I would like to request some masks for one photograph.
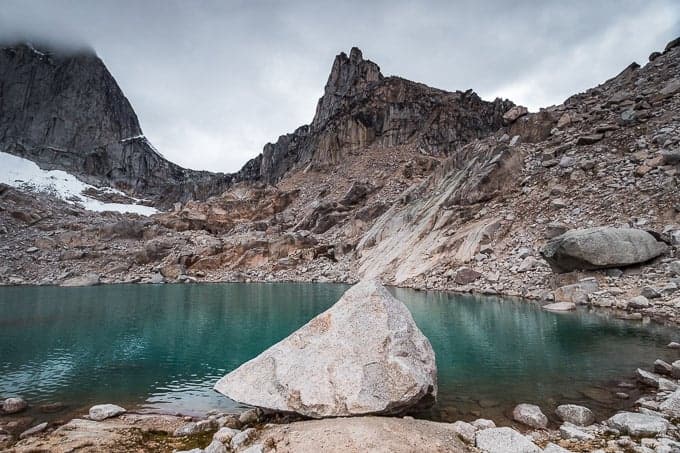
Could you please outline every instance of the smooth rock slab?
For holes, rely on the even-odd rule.
[[[531,404],[518,404],[513,411],[513,419],[528,426],[536,428],[544,428],[548,425],[548,420],[539,407]]]
[[[266,425],[257,431],[249,442],[235,451],[242,453],[253,446],[269,445],[274,440],[276,453],[412,453],[416,452],[459,453],[469,453],[470,449],[458,437],[449,423],[442,423],[423,420],[404,418],[364,416],[360,417],[333,418],[301,421],[282,425],[272,424]]]
[[[437,390],[435,356],[429,341],[419,330],[407,308],[376,281],[362,281],[349,289],[335,305],[280,342],[219,380],[214,389],[238,402],[273,410],[293,412],[313,418],[346,416],[366,414],[394,414],[433,402]]]
[[[98,421],[104,420],[108,418],[115,417],[122,414],[126,412],[126,409],[114,404],[104,404],[100,405],[96,405],[90,408],[89,413],[89,418],[93,420]]]
[[[25,431],[20,434],[20,439],[24,439],[25,438],[42,432],[48,427],[48,423],[47,422],[43,422]]]
[[[576,305],[571,302],[557,302],[542,306],[542,309],[547,311],[556,312],[572,311],[576,309]]]
[[[608,419],[607,423],[612,427],[617,429],[625,434],[636,437],[653,437],[665,433],[669,426],[669,422],[661,417],[652,415],[628,412],[621,412]]]
[[[541,449],[525,436],[509,427],[502,427],[500,428],[494,428],[478,431],[476,435],[476,446],[481,449],[489,453],[540,453]]]
[[[591,410],[586,407],[572,404],[565,404],[557,407],[556,414],[561,420],[580,426],[589,426],[596,420]]]
[[[540,253],[551,266],[555,272],[565,272],[583,269],[597,269],[613,267],[620,267],[648,261],[664,253],[668,249],[665,244],[656,240],[652,235],[642,230],[629,228],[598,227],[586,229],[571,230],[549,241]]]

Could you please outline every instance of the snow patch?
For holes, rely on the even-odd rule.
[[[98,188],[82,182],[70,174],[60,170],[42,170],[32,161],[0,151],[0,182],[21,189],[48,193],[69,203],[78,204],[86,209],[99,212],[106,211],[113,211],[125,213],[135,213],[147,216],[157,213],[157,209],[147,206],[135,204],[106,203],[87,196],[83,194],[84,190],[91,189],[124,195],[128,196],[122,192],[112,188]]]

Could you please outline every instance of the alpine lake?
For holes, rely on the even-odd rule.
[[[30,403],[30,411],[56,412],[42,418],[85,414],[90,405],[112,402],[139,411],[201,415],[211,410],[236,411],[242,407],[211,389],[219,378],[285,337],[337,301],[348,286],[336,284],[280,283],[175,284],[171,285],[110,285],[79,288],[41,287],[0,287],[0,397],[20,395]],[[418,326],[434,345],[438,369],[438,402],[421,417],[445,421],[472,420],[481,416],[497,420],[507,419],[515,404],[522,402],[539,404],[548,415],[557,404],[572,403],[588,405],[599,418],[633,403],[636,389],[622,389],[632,395],[627,401],[616,398],[620,381],[633,382],[636,367],[650,367],[655,358],[668,359],[674,355],[665,346],[676,338],[677,330],[656,324],[620,320],[585,309],[567,313],[547,313],[534,303],[510,298],[465,295],[391,288],[391,292],[408,306]]]

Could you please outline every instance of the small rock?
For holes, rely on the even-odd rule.
[[[644,384],[649,386],[658,388],[659,384],[660,376],[654,373],[638,368],[636,371],[636,376],[638,381]]]
[[[667,346],[667,348],[674,349],[680,349],[680,343],[676,342],[670,342]]]
[[[654,363],[654,371],[661,374],[672,374],[673,369],[672,365],[660,359],[656,359]]]
[[[478,428],[471,424],[463,421],[457,421],[451,424],[451,428],[456,434],[460,439],[469,444],[474,444],[475,440],[475,435],[478,429]]]
[[[645,437],[649,436],[653,437],[665,433],[670,424],[663,418],[658,416],[628,412],[621,412],[607,420],[607,424],[611,427],[616,429],[623,433],[636,437]]]
[[[234,429],[227,427],[221,427],[213,436],[213,440],[216,440],[222,443],[227,444],[231,442],[232,438],[236,435],[242,431]]]
[[[680,360],[676,360],[678,361],[674,361],[671,365],[671,375],[676,378],[679,378],[680,380]]]
[[[217,427],[217,422],[214,420],[207,419],[209,420],[201,420],[197,422],[191,422],[187,423],[176,429],[173,435],[177,437],[189,436],[205,432],[211,431]]]
[[[258,413],[256,409],[248,409],[240,414],[239,416],[239,420],[242,424],[246,425],[253,424],[257,423],[259,419]]]
[[[579,136],[576,142],[576,145],[579,146],[584,145],[588,145],[596,143],[604,138],[604,134],[592,134],[590,135],[585,135]]]
[[[507,427],[501,427],[482,430],[477,432],[476,437],[476,447],[488,453],[540,453],[541,449],[537,446],[528,438],[511,428]]]
[[[560,427],[560,434],[563,439],[574,439],[583,441],[588,440],[594,439],[594,436],[581,430],[575,425],[568,422],[564,422]]]
[[[543,449],[543,453],[572,453],[571,451],[564,448],[556,444],[552,443],[548,443],[546,447]]]
[[[214,440],[204,449],[204,453],[227,453],[227,449],[224,444],[218,441]]]
[[[627,307],[633,309],[638,309],[645,308],[649,307],[649,301],[645,296],[641,295],[640,296],[636,296],[631,299],[627,302]]]
[[[643,288],[642,289],[640,295],[647,298],[648,299],[661,298],[661,294],[657,289],[647,286]]]
[[[60,286],[65,287],[77,287],[94,286],[100,284],[100,277],[98,274],[90,273],[84,275],[67,279],[62,282]]]
[[[463,285],[469,284],[475,281],[482,276],[482,274],[472,269],[465,267],[461,267],[463,268],[458,269],[454,280],[456,284]]]
[[[587,426],[595,422],[595,417],[590,409],[586,407],[572,404],[565,404],[557,407],[556,411],[556,415],[562,420],[578,426]]]
[[[515,122],[519,118],[527,114],[528,112],[528,108],[521,106],[515,106],[505,112],[503,116],[503,120],[508,124]]]
[[[28,407],[28,403],[24,399],[20,397],[12,397],[4,400],[2,407],[3,412],[7,414],[12,414],[20,412],[24,410]]]
[[[538,262],[534,257],[530,256],[524,259],[520,265],[518,269],[518,272],[526,272],[534,268],[538,263]]]
[[[549,304],[542,306],[542,309],[548,311],[559,312],[575,310],[577,306],[572,302],[557,302],[555,303]]]
[[[494,428],[496,427],[496,424],[492,420],[480,418],[473,421],[471,424],[480,430]]]
[[[659,405],[659,411],[668,415],[674,418],[680,417],[680,390],[676,390],[664,401]]]
[[[548,425],[548,420],[539,407],[531,404],[518,404],[513,411],[513,419],[528,426],[536,428],[544,428]]]
[[[96,421],[100,421],[102,420],[120,415],[126,412],[126,409],[114,404],[104,404],[100,405],[96,405],[90,408],[89,413],[89,418]]]
[[[42,432],[47,428],[48,424],[47,422],[43,422],[25,431],[20,434],[20,439],[23,439],[32,435],[37,434]]]
[[[252,438],[255,433],[255,428],[249,428],[240,432],[233,437],[231,441],[231,450],[237,450],[241,446],[248,442]]]

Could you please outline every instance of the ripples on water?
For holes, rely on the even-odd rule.
[[[202,413],[210,409],[231,410],[238,406],[211,389],[217,379],[294,331],[316,314],[330,307],[348,287],[328,284],[205,284],[197,285],[123,285],[80,288],[30,287],[0,289],[0,396],[20,394],[34,404],[62,402],[87,405],[104,402],[117,402],[167,412]],[[588,402],[592,407],[622,404],[611,400],[611,391],[602,386],[614,379],[630,375],[637,366],[649,366],[655,358],[669,356],[664,346],[672,337],[673,330],[613,320],[582,311],[565,314],[546,313],[527,303],[507,299],[460,296],[395,289],[394,294],[406,303],[436,351],[439,374],[439,404],[428,416],[447,419],[467,418],[496,411],[501,416],[516,402]]]

